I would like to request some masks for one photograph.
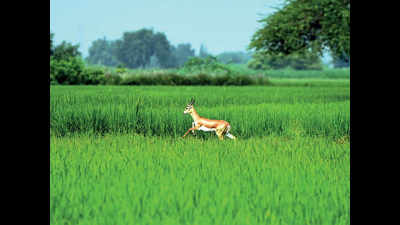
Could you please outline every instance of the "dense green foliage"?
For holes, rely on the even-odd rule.
[[[74,45],[70,43],[64,41],[60,44],[56,46],[53,46],[53,41],[54,33],[50,33],[50,84],[75,85],[79,84],[86,85],[111,84],[118,84],[122,78],[118,74],[114,73],[110,73],[107,69],[95,67],[87,67],[84,60],[83,60],[79,51],[79,45]]]
[[[74,45],[65,41],[62,42],[62,43],[54,47],[53,52],[52,56],[51,54],[52,59],[59,61],[65,60],[67,61],[71,59],[72,58],[76,58],[81,56],[81,54],[78,49],[79,49],[79,44]]]
[[[152,29],[141,29],[140,30],[131,32],[124,32],[123,37],[116,41],[116,56],[119,61],[123,63],[126,67],[131,68],[145,67],[150,63],[150,59],[152,56],[156,57],[160,65],[164,67],[170,67],[171,62],[170,58],[172,54],[171,51],[171,46],[165,35],[165,34],[159,32],[155,33]]]
[[[308,52],[300,54],[298,53],[293,53],[289,55],[285,55],[281,53],[273,55],[266,55],[259,53],[261,52],[256,52],[253,56],[251,61],[248,63],[248,67],[252,69],[258,70],[277,69],[291,68],[297,70],[322,70],[323,66],[322,67],[322,62],[319,56],[315,54]]]
[[[177,47],[173,46],[172,45],[172,50],[173,56],[176,61],[176,67],[180,67],[184,65],[190,58],[195,57],[195,51],[192,47],[190,43],[185,43],[187,44],[178,44]]]
[[[140,29],[140,30],[124,33],[122,38],[114,41],[108,40],[105,38],[93,41],[89,49],[89,55],[86,60],[87,60],[89,64],[93,64],[116,67],[117,66],[122,65],[128,68],[165,68],[180,67],[191,57],[195,57],[195,52],[190,43],[183,43],[179,44],[175,47],[168,41],[166,35],[160,32],[155,32],[151,29]]]
[[[197,72],[206,73],[211,73],[209,72],[217,73],[221,72],[224,74],[232,74],[232,70],[227,66],[226,65],[219,62],[218,61],[216,57],[210,56],[206,56],[208,57],[193,57],[186,62],[183,67],[182,70],[186,72],[187,73]]]
[[[92,42],[92,44],[89,49],[89,55],[86,59],[89,64],[97,64],[107,66],[113,66],[115,67],[122,63],[120,62],[119,62],[116,56],[117,47],[115,41],[110,41],[105,38],[101,39],[99,39]]]
[[[211,57],[203,58],[193,57],[185,63],[185,65],[178,69],[128,69],[123,67],[113,68],[101,66],[86,66],[80,57],[65,61],[58,61],[51,58],[50,67],[50,82],[53,84],[72,84],[95,85],[275,85],[269,78],[317,78],[340,79],[346,79],[350,77],[350,72],[348,68],[342,69],[305,70],[279,69],[253,70],[242,64],[223,64],[217,61],[215,57]]]
[[[331,64],[332,63],[334,68],[341,68],[350,67],[350,58],[345,56],[346,55],[333,55]]]
[[[227,74],[214,76],[202,73],[194,75],[189,75],[185,76],[179,75],[175,73],[153,73],[149,75],[135,75],[129,76],[121,80],[119,84],[124,85],[197,85],[212,85],[223,86],[234,85],[238,86],[251,85],[269,85],[271,84],[268,78],[261,76],[252,76],[240,75],[234,76]]]
[[[249,47],[264,54],[277,54],[282,53],[286,55],[293,53],[300,53],[310,51],[321,54],[327,48],[331,51],[334,56],[349,62],[350,52],[350,0],[286,0],[284,6],[276,12],[260,21],[264,25],[253,36]]]
[[[54,47],[53,41],[54,33],[50,33],[50,80],[49,80],[51,84],[94,84],[99,83],[94,81],[99,79],[100,74],[98,73],[93,73],[92,70],[87,70],[85,66],[84,62],[79,51],[79,44],[75,45],[64,41],[60,44]],[[98,74],[99,76],[93,76]]]
[[[78,84],[82,83],[83,77],[84,63],[82,59],[78,57],[73,57],[66,59],[62,59],[58,60],[52,57],[50,61],[50,82],[56,83],[59,84]]]

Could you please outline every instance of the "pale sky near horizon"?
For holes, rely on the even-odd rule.
[[[215,55],[227,51],[245,51],[252,36],[261,26],[258,21],[276,10],[284,0],[201,0],[147,0],[143,1],[135,0],[74,0],[62,1],[50,0],[50,30],[55,34],[54,41],[56,45],[64,40],[73,44],[80,43],[80,50],[84,56],[88,56],[88,50],[93,40],[105,37],[109,40],[115,40],[121,38],[124,32],[138,30],[142,28],[152,28],[156,32],[163,32],[171,44],[176,45],[180,43],[190,43],[195,50],[197,55],[202,42],[210,53]]]

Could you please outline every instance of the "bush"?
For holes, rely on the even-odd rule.
[[[232,74],[233,72],[229,67],[225,65],[218,62],[216,57],[210,56],[209,56],[205,58],[193,57],[186,62],[183,67],[183,69],[187,74],[187,72],[204,73],[204,72],[218,74]]]
[[[87,85],[97,85],[103,83],[104,83],[105,77],[105,72],[102,70],[104,69],[88,67],[84,69],[81,76],[82,78],[81,83]]]
[[[59,84],[80,84],[82,80],[81,74],[84,69],[84,64],[83,60],[79,57],[73,57],[66,59],[56,60],[51,57],[50,62],[50,79],[52,83],[56,82]]]
[[[71,57],[67,59],[57,60],[51,57],[50,64],[50,84],[73,85],[83,84],[84,85],[112,84],[118,84],[121,78],[118,76],[113,76],[111,75],[107,77],[105,70],[101,68],[91,67],[85,67],[83,60],[79,57]]]
[[[213,81],[213,85],[228,85],[229,81],[231,78],[231,76],[227,75],[223,75],[221,76],[216,76]]]
[[[99,84],[110,85],[118,85],[122,84],[122,82],[123,80],[119,74],[109,73],[107,73],[103,76],[105,77],[101,79],[101,83]]]
[[[322,70],[323,68],[322,62],[319,56],[315,54],[308,51],[301,53],[295,53],[288,55],[281,54],[271,55],[267,55],[260,52],[255,53],[252,60],[248,64],[248,68],[259,70],[276,69],[280,69],[291,68],[297,70]]]
[[[196,75],[191,78],[192,84],[193,85],[211,85],[212,83],[212,78],[208,75],[202,73],[197,75]]]
[[[264,60],[260,59],[253,58],[255,59],[250,60],[247,65],[248,67],[248,68],[256,70],[266,70],[271,69]]]
[[[121,83],[123,85],[191,85],[192,81],[189,79],[187,77],[171,73],[164,74],[160,73],[152,75],[136,75],[130,76],[122,80]]]
[[[175,74],[167,74],[168,78],[167,79],[171,80],[173,86],[174,85],[190,85],[192,84],[191,80],[187,77]]]
[[[125,68],[118,68],[114,71],[98,67],[85,67],[83,60],[79,57],[72,57],[67,60],[56,60],[51,57],[50,66],[50,84],[54,85],[58,84],[63,85],[73,84],[92,85],[199,85],[203,86],[208,85],[262,85],[269,84],[269,81],[263,76],[259,77],[252,75],[240,75],[240,73],[232,72],[228,67],[227,72],[220,74],[215,74],[202,71],[187,75],[183,75],[168,71],[169,72],[153,72],[149,73],[145,72],[134,73],[128,76]],[[214,65],[215,60],[212,56],[205,59],[195,59],[188,63],[190,66],[201,65],[212,68],[220,68],[218,63]]]
[[[130,77],[123,79],[120,84],[123,85],[140,85],[140,84],[139,80],[137,76],[130,76]]]
[[[194,75],[186,76],[180,75],[173,73],[157,73],[159,74],[149,75],[142,74],[140,75],[133,75],[128,77],[124,79],[119,83],[122,85],[194,85],[198,86],[213,85],[223,86],[224,85],[235,85],[239,86],[244,85],[270,85],[269,79],[263,76],[239,75],[235,76],[227,75],[218,75],[214,76],[207,74],[202,73]]]

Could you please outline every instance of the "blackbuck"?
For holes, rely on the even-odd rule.
[[[194,102],[195,102],[193,98],[192,97],[191,101],[186,107],[184,111],[184,114],[190,114],[195,122],[192,123],[192,127],[188,129],[188,131],[184,134],[183,139],[190,131],[194,134],[195,130],[199,130],[208,132],[211,131],[215,131],[217,135],[220,140],[223,140],[225,135],[226,136],[232,139],[236,139],[236,137],[229,133],[231,127],[229,123],[227,121],[221,120],[214,120],[201,117],[196,111],[193,106]]]

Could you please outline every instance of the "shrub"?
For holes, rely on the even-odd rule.
[[[295,53],[288,55],[281,54],[271,55],[264,54],[260,52],[255,53],[252,60],[248,64],[248,68],[258,70],[277,69],[292,68],[296,70],[323,70],[322,62],[319,56],[315,54],[307,51],[300,53]]]
[[[75,57],[68,60],[57,60],[51,59],[50,66],[50,84],[60,84],[64,85],[71,84],[96,85],[199,85],[203,86],[208,85],[260,85],[269,84],[267,78],[260,76],[248,75],[241,74],[237,72],[233,72],[229,69],[226,73],[219,74],[215,74],[202,71],[195,73],[188,74],[190,75],[179,74],[174,71],[155,71],[151,72],[144,70],[128,75],[128,71],[123,68],[118,68],[115,70],[110,70],[100,67],[85,67],[81,57]],[[210,57],[206,61],[210,62],[214,59]],[[196,59],[190,63],[196,62]],[[203,61],[204,59],[199,60]]]
[[[82,73],[82,78],[81,83],[87,85],[97,85],[103,83],[105,83],[105,72],[104,70],[99,68],[88,67],[84,69]]]
[[[108,85],[118,85],[122,84],[123,79],[121,77],[119,74],[111,73],[107,73],[105,74],[103,79],[101,79],[101,84]]]
[[[189,77],[182,76],[175,74],[168,74],[168,79],[170,79],[172,83],[172,85],[190,85],[192,84],[191,79],[187,78]]]
[[[202,74],[198,74],[192,77],[191,82],[192,80],[192,85],[211,85],[212,83],[212,79],[209,75],[201,73]]]
[[[82,79],[81,74],[84,69],[84,64],[83,60],[79,57],[72,57],[67,59],[55,60],[51,57],[50,62],[50,80],[59,84],[80,84]]]
[[[249,76],[243,75],[237,75],[239,76],[230,77],[230,79],[224,84],[229,85],[234,85],[238,86],[247,85],[254,85],[256,84],[255,80],[250,78]]]
[[[202,72],[221,74],[231,74],[232,70],[227,66],[218,62],[216,57],[210,56],[209,56],[205,58],[193,57],[186,62],[183,67],[184,72],[194,72],[199,73],[197,72],[204,73]]]
[[[227,85],[228,83],[231,78],[231,76],[227,74],[226,75],[216,76],[215,77],[213,80],[213,83],[211,84],[216,85]]]
[[[140,84],[139,80],[137,76],[131,76],[129,77],[128,77],[122,80],[120,84],[123,85],[140,85]]]
[[[260,59],[257,59],[253,58],[253,59],[249,61],[247,65],[248,67],[248,68],[256,70],[264,70],[271,69],[264,60]]]

